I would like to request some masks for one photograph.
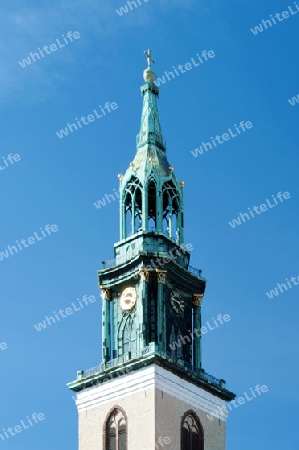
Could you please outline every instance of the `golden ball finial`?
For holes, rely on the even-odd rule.
[[[152,68],[146,68],[143,73],[143,77],[145,82],[149,82],[153,83],[155,81],[156,77],[155,71],[154,73],[151,69]]]

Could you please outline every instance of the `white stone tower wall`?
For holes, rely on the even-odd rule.
[[[181,419],[186,411],[193,410],[199,418],[204,429],[205,437],[205,450],[225,450],[225,418],[209,420],[207,415],[225,407],[225,401],[164,369],[154,364],[150,366],[135,372],[129,373],[80,392],[77,399],[77,404],[79,416],[79,450],[105,450],[103,443],[104,424],[111,410],[116,406],[121,407],[126,413],[128,424],[128,450],[180,450],[180,437]]]

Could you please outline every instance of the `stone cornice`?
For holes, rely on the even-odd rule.
[[[149,389],[154,389],[159,390],[171,396],[187,403],[194,408],[197,408],[208,414],[215,413],[218,407],[225,411],[226,400],[220,398],[216,395],[183,379],[172,372],[156,364],[151,364],[150,366],[143,368],[137,372],[133,372],[108,381],[104,384],[99,384],[84,390],[78,393],[76,402],[79,413],[92,409],[111,402],[117,402],[121,399]],[[228,413],[221,415],[220,420],[226,420]]]

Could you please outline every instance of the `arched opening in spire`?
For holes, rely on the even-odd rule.
[[[171,198],[167,190],[164,190],[163,193],[163,232],[164,234],[169,236],[171,235],[169,227],[170,223],[169,222],[169,218],[172,213],[171,210],[172,210],[171,203]]]
[[[140,187],[137,187],[134,195],[135,209],[134,231],[135,232],[137,232],[142,229],[142,193]]]
[[[163,232],[171,238],[176,240],[180,245],[180,232],[181,234],[179,217],[180,211],[180,198],[176,188],[172,181],[167,181],[169,182],[164,183],[162,190],[163,200]]]
[[[148,184],[148,230],[153,231],[157,230],[156,229],[156,217],[157,219],[156,212],[156,185],[155,180],[151,179]]]
[[[123,236],[126,238],[131,235],[134,234],[142,228],[142,186],[140,182],[136,177],[132,177],[125,187],[124,192],[124,210],[125,222],[123,225],[124,229],[123,232]]]
[[[132,234],[132,204],[131,195],[128,191],[126,194],[125,201],[125,237],[127,237]]]
[[[177,243],[180,244],[180,236],[179,215],[180,210],[178,196],[176,196],[173,198],[172,205],[172,224],[171,237],[176,240]]]

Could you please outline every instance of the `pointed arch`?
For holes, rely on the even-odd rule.
[[[172,324],[170,335],[170,339],[171,357],[174,358],[175,358],[176,354],[176,347],[175,343],[176,339],[176,333],[175,335],[174,325]]]
[[[204,431],[200,421],[198,417],[194,411],[190,410],[183,415],[181,423],[181,450],[204,450]]]
[[[125,211],[125,237],[127,237],[132,234],[132,229],[131,225],[132,221],[132,201],[131,194],[128,192],[126,192],[124,205]]]
[[[127,450],[127,417],[125,412],[122,408],[118,406],[114,406],[108,414],[107,418],[104,424],[104,450]]]
[[[177,348],[176,353],[176,358],[178,359],[183,357],[183,347],[181,346]],[[176,337],[177,341],[177,342],[181,340],[182,334],[181,330],[182,329],[178,328]]]
[[[138,322],[135,313],[129,314],[123,317],[123,320],[122,320],[118,330],[118,341],[119,345],[118,350],[118,355],[120,356],[126,353],[130,352],[131,357],[138,352],[138,347],[137,332],[138,326]]]
[[[123,192],[123,203],[125,222],[123,225],[123,229],[125,230],[123,234],[125,238],[135,233],[141,229],[142,225],[142,185],[140,181],[136,176],[132,176],[126,185]]]
[[[162,190],[163,212],[163,230],[170,238],[175,239],[180,244],[180,236],[181,234],[179,217],[180,211],[180,205],[181,201],[179,192],[176,187],[173,181],[169,180],[163,184]]]
[[[174,326],[174,324],[172,324],[171,331],[169,336],[171,352],[171,357],[176,361],[181,358],[183,357],[183,349],[182,334],[181,330],[179,326]]]
[[[171,231],[170,227],[172,227],[171,224],[170,217],[172,217],[172,213],[171,198],[168,191],[164,190],[162,193],[163,199],[162,197],[163,207],[163,211],[162,215],[163,221],[163,230],[164,234],[171,236]]]
[[[142,229],[142,191],[140,186],[137,186],[134,195],[135,208],[134,227],[134,232],[137,232]]]
[[[153,174],[150,174],[152,175],[148,178],[147,191],[148,199],[147,203],[148,209],[148,230],[151,231],[155,231],[157,226],[157,205],[156,199],[157,193],[157,188],[156,181]]]
[[[127,320],[124,328],[122,337],[123,345],[123,354],[130,352],[131,354],[135,354],[137,349],[137,335],[135,322],[130,315]]]

